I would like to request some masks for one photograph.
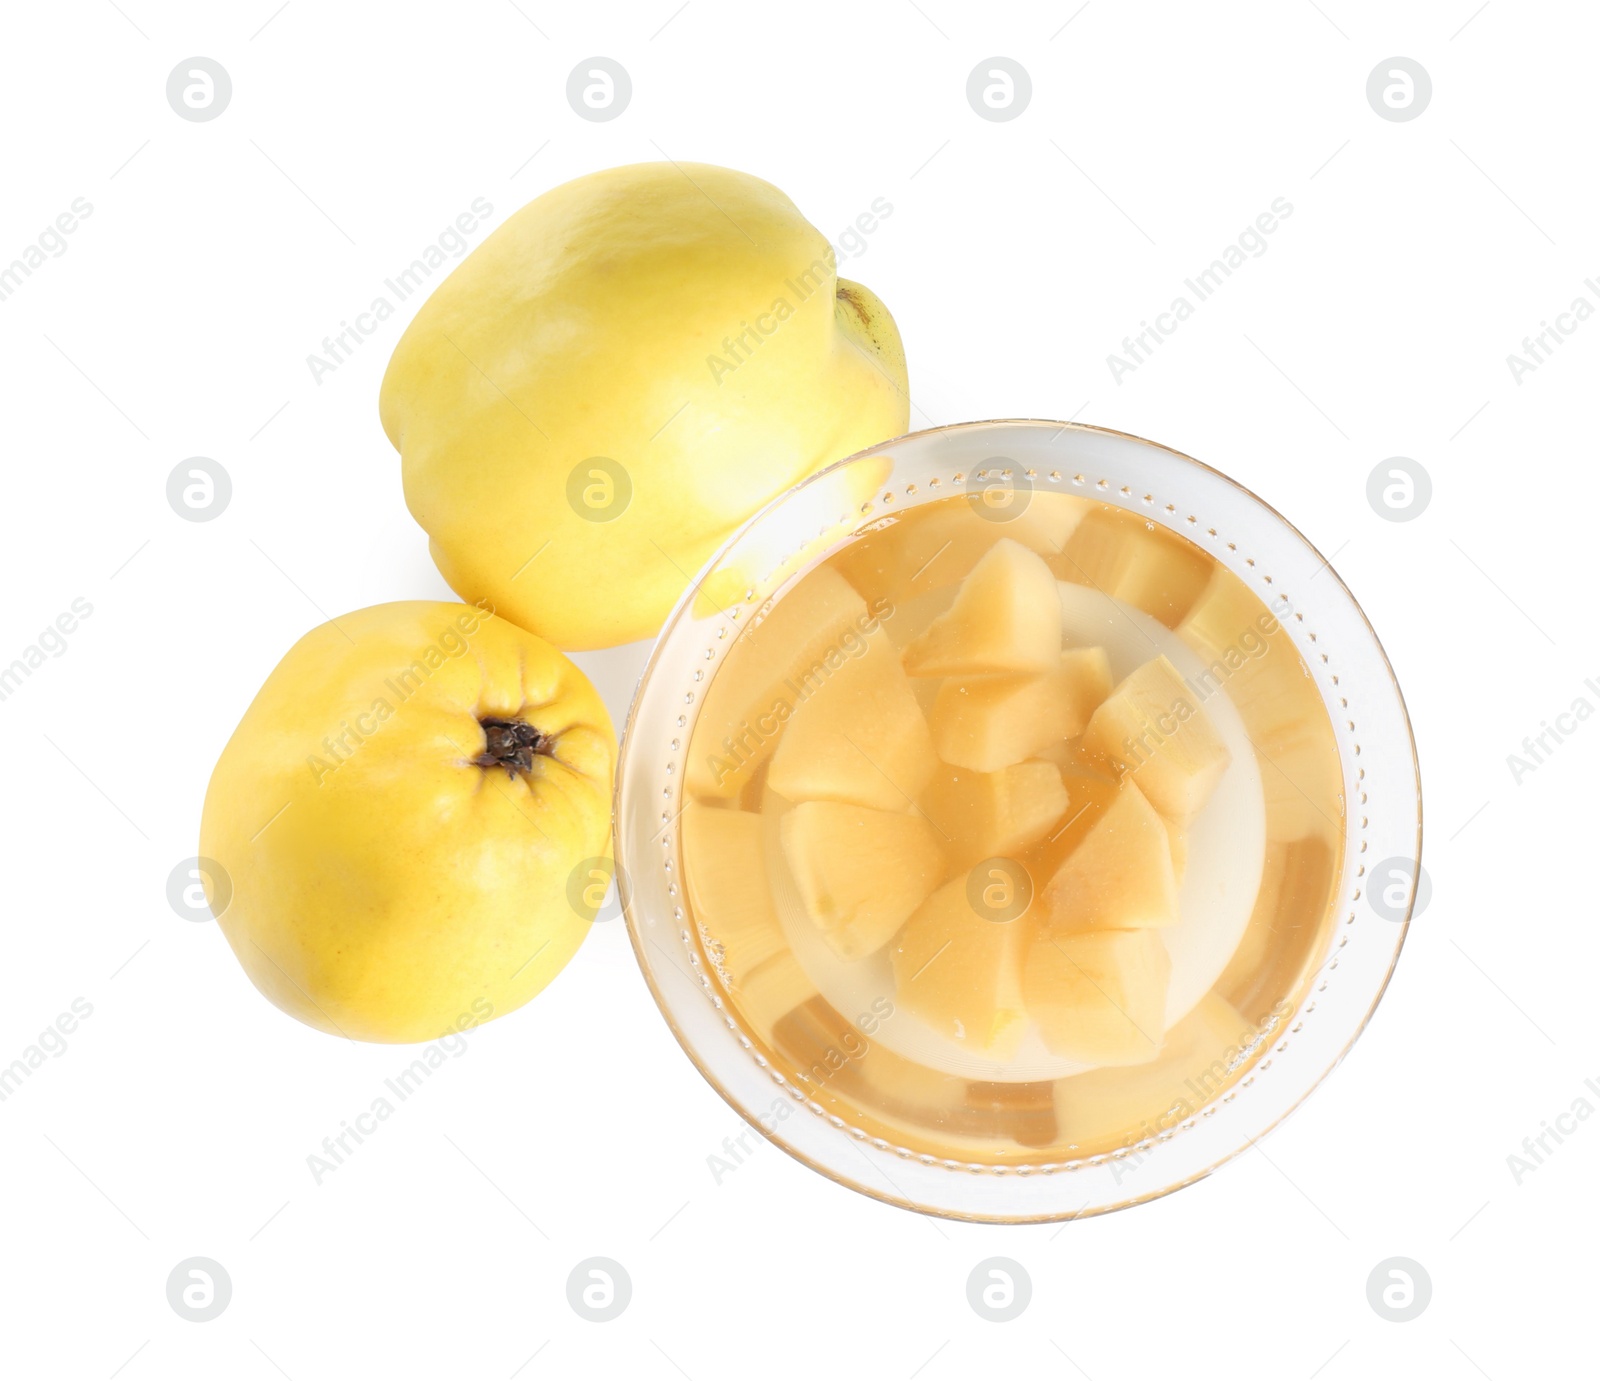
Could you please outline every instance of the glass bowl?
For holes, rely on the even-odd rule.
[[[981,1222],[1038,1222],[1092,1215],[1152,1199],[1197,1180],[1255,1143],[1300,1103],[1344,1055],[1379,1001],[1405,938],[1421,844],[1420,779],[1405,705],[1383,648],[1352,595],[1316,550],[1270,506],[1216,470],[1159,444],[1091,426],[1031,420],[958,424],[912,434],[828,468],[779,498],[749,521],[696,577],[667,621],[639,683],[624,733],[615,812],[618,886],[637,959],[670,1028],[704,1077],[758,1131],[804,1164],[861,1193],[916,1211]],[[976,515],[1001,525],[1028,511],[1048,513],[1070,495],[1116,527],[1185,551],[1197,549],[1271,607],[1332,736],[1327,765],[1341,814],[1337,843],[1325,849],[1327,885],[1303,963],[1284,1001],[1231,1057],[1226,1085],[1092,1154],[1041,1142],[978,1155],[960,1137],[902,1136],[828,1090],[743,1009],[712,938],[694,922],[684,882],[682,824],[697,719],[730,649],[817,565],[914,519],[919,509],[963,496]],[[1251,739],[1262,775],[1274,773],[1271,744]],[[1172,597],[1158,588],[1141,595],[1147,605]]]

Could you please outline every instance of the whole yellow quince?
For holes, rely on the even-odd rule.
[[[583,674],[547,642],[476,606],[405,601],[360,610],[316,628],[294,645],[264,683],[220,756],[206,793],[199,846],[210,899],[224,933],[255,987],[285,1011],[320,1030],[371,1042],[425,1041],[512,1011],[540,991],[576,952],[605,893],[616,741],[604,704]]]
[[[622,167],[579,178],[544,194],[506,221],[439,286],[404,333],[387,368],[380,395],[381,422],[401,456],[406,499],[447,582],[467,601],[486,599],[504,616],[565,648],[597,648],[654,635],[683,588],[733,530],[764,504],[823,466],[905,432],[910,414],[904,351],[889,311],[865,287],[837,278],[831,246],[778,188],[747,174],[707,165],[662,163]]]

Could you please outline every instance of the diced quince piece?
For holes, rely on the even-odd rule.
[[[921,1125],[948,1129],[950,1115],[964,1105],[967,1087],[966,1081],[955,1075],[901,1056],[879,1042],[867,1041],[865,1049],[851,1059],[849,1068],[859,1076],[861,1090],[868,1092],[875,1106]]]
[[[1288,841],[1268,841],[1260,886],[1247,928],[1215,988],[1242,1010],[1255,1010],[1301,983],[1307,956],[1320,944],[1331,944],[1326,932],[1337,922],[1331,911],[1342,865],[1343,841],[1315,834]]]
[[[800,697],[788,719],[769,769],[768,785],[787,800],[837,800],[883,810],[904,810],[912,804],[928,782],[937,764],[929,727],[895,651],[881,627],[799,687]]]
[[[1319,689],[1278,618],[1234,573],[1220,567],[1177,631],[1207,664],[1195,687],[1206,694],[1222,687],[1240,715],[1256,751],[1262,783],[1268,840],[1285,840],[1339,831],[1344,819],[1343,779],[1331,722]]]
[[[1150,615],[1169,627],[1175,627],[1205,588],[1215,566],[1210,556],[1182,536],[1109,505],[1090,513],[1077,526],[1059,558],[1052,563],[1071,582],[1095,588]]]
[[[1208,584],[1175,631],[1212,669],[1216,681],[1224,683],[1261,656],[1265,643],[1279,634],[1281,627],[1278,619],[1236,574],[1220,566],[1214,570]]]
[[[1125,779],[1109,804],[1044,888],[1043,907],[1046,922],[1053,930],[1070,931],[1143,929],[1174,924],[1178,919],[1176,885],[1168,827],[1132,780]]]
[[[963,1129],[962,1122],[970,1122],[974,1133],[986,1140],[1009,1139],[1029,1148],[1045,1148],[1053,1146],[1056,1140],[1053,1081],[1029,1081],[975,1080],[967,1085],[966,1117],[952,1117],[948,1122],[949,1131],[958,1135]]]
[[[1170,960],[1159,934],[1152,930],[1106,931],[1064,934],[1041,930],[1030,945],[1023,970],[1023,999],[1049,1050],[1061,1056],[1094,1065],[1134,1065],[1153,1060],[1161,1049]]]
[[[1084,747],[1081,735],[1075,738],[1055,741],[1038,752],[1038,759],[1051,762],[1059,768],[1064,779],[1069,783],[1076,779],[1090,777],[1113,781],[1118,780],[1122,774],[1115,764],[1108,764],[1100,754],[1090,752]]]
[[[1166,657],[1159,656],[1127,676],[1095,711],[1084,736],[1086,746],[1125,766],[1156,809],[1167,818],[1186,823],[1202,808],[1232,759],[1227,748],[1205,713],[1196,694]]]
[[[1016,674],[1048,672],[1058,664],[1062,642],[1061,606],[1054,575],[1041,557],[1012,539],[1000,539],[966,576],[948,610],[934,620],[901,654],[906,671],[913,676],[944,676],[956,674]]]
[[[969,493],[900,512],[848,544],[830,562],[866,599],[887,598],[898,602],[958,583],[993,546],[997,532],[1054,561],[1080,521],[1096,506],[1084,497],[1036,489],[1017,500],[1021,511],[997,523],[979,513]]]
[[[1013,855],[1043,838],[1065,814],[1070,800],[1059,769],[1051,762],[1028,761],[987,773],[940,765],[925,794],[924,803],[929,819],[950,843],[954,864],[962,868],[987,858]]]
[[[1158,1059],[1134,1069],[1091,1071],[1058,1081],[1055,1086],[1055,1107],[1060,1137],[1080,1155],[1128,1146],[1171,1129],[1196,1113],[1226,1087],[1255,1039],[1256,1031],[1235,1008],[1213,990],[1165,1036]]]
[[[1293,840],[1315,836],[1339,838],[1346,824],[1346,811],[1343,776],[1336,742],[1326,712],[1320,705],[1306,708],[1306,718],[1297,722],[1281,724],[1258,735],[1249,716],[1244,719],[1255,745],[1266,815],[1266,832],[1268,840]]]
[[[1187,833],[1184,827],[1171,821],[1165,821],[1169,841],[1171,862],[1175,881],[1181,884],[1185,872],[1188,852]]]
[[[1181,1068],[1191,1091],[1200,1103],[1219,1093],[1240,1057],[1256,1042],[1258,1036],[1270,1032],[1276,1023],[1270,1019],[1261,1029],[1255,1026],[1213,989],[1176,1025],[1166,1033],[1160,1059],[1169,1070]]]
[[[860,595],[836,572],[823,566],[804,577],[758,621],[742,628],[705,692],[686,764],[686,786],[693,796],[728,800],[738,796],[776,745],[784,717],[794,708],[806,685],[829,673],[829,659],[839,660],[880,624]]]
[[[982,772],[995,772],[1033,756],[1053,743],[1082,733],[1092,714],[1110,690],[1110,669],[1103,648],[1067,650],[1054,671],[1032,676],[953,677],[941,683],[930,719],[938,754],[946,763]]]
[[[692,801],[684,809],[681,822],[685,881],[693,915],[717,966],[736,987],[758,966],[787,947],[772,897],[765,862],[762,818],[755,813],[714,807]]]
[[[810,1085],[809,1093],[848,1096],[859,1091],[857,1062],[875,1048],[859,1019],[853,1022],[821,995],[794,1009],[778,1023],[773,1036],[774,1050],[784,1058],[787,1074]]]
[[[779,824],[780,840],[807,913],[838,957],[848,961],[863,959],[879,950],[944,878],[946,860],[933,827],[922,817],[821,800],[798,804]]]
[[[1060,869],[1066,860],[1080,845],[1104,813],[1117,798],[1121,788],[1120,780],[1084,775],[1075,776],[1063,771],[1071,805],[1062,820],[1038,842],[1021,852],[1017,859],[1042,888]]]
[[[817,996],[819,991],[799,963],[792,950],[786,948],[755,968],[740,986],[738,1006],[745,1018],[762,1038],[770,1041],[775,1028],[791,1013]]]
[[[911,917],[891,948],[897,1001],[950,1039],[988,1056],[1004,1059],[1014,1053],[1025,1025],[1018,979],[1025,919],[995,920],[977,912],[968,898],[968,878],[963,874],[941,887]]]

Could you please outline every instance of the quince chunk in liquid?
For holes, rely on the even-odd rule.
[[[944,878],[945,862],[939,839],[931,825],[918,815],[883,811],[839,802],[802,802],[780,820],[780,841],[807,913],[838,957],[851,962],[878,951]]]
[[[961,584],[949,609],[932,622],[903,652],[904,668],[913,676],[999,673],[1046,673],[1058,663],[1062,642],[1061,606],[1054,575],[1041,557],[1014,540],[1000,539],[983,556]]]
[[[1159,813],[1180,823],[1190,820],[1205,803],[1231,761],[1231,755],[1200,704],[1200,698],[1165,656],[1148,661],[1123,680],[1094,712],[1084,736],[1085,745],[1124,766]]]
[[[1053,562],[1067,580],[1092,587],[1159,620],[1169,628],[1177,625],[1206,585],[1215,564],[1207,554],[1181,536],[1115,508],[1104,505],[1085,517],[1075,528],[1060,557]]]
[[[1220,568],[1177,630],[1207,664],[1196,683],[1202,690],[1223,687],[1244,721],[1259,760],[1269,840],[1286,840],[1338,831],[1344,824],[1343,784],[1337,746],[1319,688],[1279,621],[1234,573]]]
[[[686,805],[681,819],[685,880],[693,915],[709,946],[720,959],[720,966],[734,986],[744,981],[754,969],[787,947],[771,894],[762,845],[763,818],[755,813],[715,807],[692,801]]]
[[[907,809],[927,784],[937,764],[928,724],[887,634],[879,627],[830,664],[820,667],[804,681],[804,694],[789,716],[769,769],[768,784],[789,801],[835,800],[882,810]]]
[[[1094,1070],[1061,1080],[1054,1086],[1057,1127],[1068,1144],[1079,1150],[1129,1144],[1170,1129],[1200,1110],[1226,1087],[1239,1063],[1246,1059],[1265,1028],[1258,1029],[1213,990],[1185,1017],[1165,1035],[1158,1059],[1134,1069]]]
[[[729,800],[738,796],[776,745],[783,720],[793,711],[808,680],[828,671],[828,658],[838,659],[878,625],[861,596],[839,574],[823,566],[809,574],[755,623],[742,629],[708,689],[696,724],[686,767],[686,785],[692,796]]]
[[[818,996],[818,990],[791,950],[786,948],[752,970],[742,984],[740,1008],[762,1039],[771,1040],[774,1032],[786,1017]]]
[[[1059,768],[1052,762],[1030,761],[1014,764],[993,773],[941,765],[925,793],[924,804],[929,820],[948,839],[956,866],[969,866],[987,858],[1013,855],[1042,839],[1065,814],[1070,799]]]
[[[1111,687],[1110,665],[1102,647],[1067,650],[1052,671],[1030,676],[964,676],[945,679],[936,694],[930,722],[938,754],[946,763],[980,772],[994,772],[1032,757],[1056,742],[1081,734]]]
[[[1045,886],[1043,901],[1047,926],[1063,931],[1143,929],[1174,924],[1179,918],[1171,838],[1166,824],[1132,779],[1124,779],[1110,802]]]
[[[1100,1066],[1141,1064],[1154,1059],[1161,1050],[1170,958],[1158,932],[1152,930],[1100,931],[1067,934],[1041,929],[1028,949],[1022,979],[1025,1006],[1050,1050],[1067,1058]]]
[[[897,1001],[946,1036],[990,1057],[1007,1058],[1014,1054],[1025,1024],[1019,981],[1025,919],[995,920],[977,910],[969,899],[968,878],[963,874],[941,887],[912,916],[892,946]]]

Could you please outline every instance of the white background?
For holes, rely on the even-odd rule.
[[[1251,4],[747,3],[362,5],[73,0],[8,9],[0,81],[6,148],[0,265],[81,196],[94,212],[0,308],[6,502],[0,664],[81,596],[94,613],[0,708],[7,862],[0,1063],[10,1062],[79,997],[94,1013],[0,1108],[0,1372],[32,1378],[919,1376],[1530,1377],[1591,1367],[1599,1118],[1516,1183],[1506,1158],[1600,1081],[1592,831],[1600,723],[1591,721],[1518,785],[1505,759],[1600,674],[1593,629],[1596,319],[1518,384],[1505,358],[1600,275],[1593,147],[1600,26],[1592,6],[1284,0]],[[620,923],[601,924],[566,973],[530,1007],[489,1026],[319,1186],[306,1161],[410,1059],[403,1050],[330,1041],[259,999],[213,926],[178,919],[164,896],[169,870],[192,853],[209,768],[252,693],[291,641],[327,615],[402,597],[449,597],[403,504],[396,460],[376,421],[377,381],[415,299],[318,385],[305,359],[478,196],[502,219],[544,189],[591,169],[666,156],[727,164],[768,177],[832,238],[880,196],[894,208],[846,269],[887,301],[908,342],[916,427],[986,416],[1075,417],[1161,440],[1230,472],[1295,521],[1345,577],[1382,635],[1410,701],[1425,775],[1432,894],[1379,1013],[1346,1062],[1264,1148],[1163,1202],[1064,1227],[994,1229],[923,1219],[839,1189],[765,1143],[717,1185],[706,1160],[743,1126],[683,1057],[644,989]],[[1149,362],[1116,383],[1105,359],[1279,196],[1294,214]],[[575,63],[600,53],[628,68],[633,103],[612,123],[579,120],[563,94]],[[165,501],[167,473],[194,454],[219,460],[235,490],[216,522],[181,522]],[[223,63],[235,90],[220,119],[185,123],[165,101],[167,73],[193,54]],[[635,1293],[616,1322],[584,1322],[566,1303],[568,1271],[591,1255],[621,1261]],[[1015,1323],[986,1323],[966,1303],[968,1272],[996,1254],[1023,1264],[1035,1293]],[[1364,94],[1373,66],[1398,53],[1432,74],[1432,104],[1411,123],[1380,120]],[[1381,1320],[1365,1297],[1372,1266],[1397,1254],[1425,1265],[1434,1299],[1414,1323]],[[965,100],[968,72],[997,53],[1028,69],[1033,101],[1013,122],[982,121]],[[1395,454],[1425,465],[1435,496],[1416,521],[1386,522],[1366,502],[1368,472]],[[213,1323],[180,1319],[164,1292],[173,1265],[198,1254],[226,1266],[234,1297]],[[621,722],[643,651],[583,657]]]

